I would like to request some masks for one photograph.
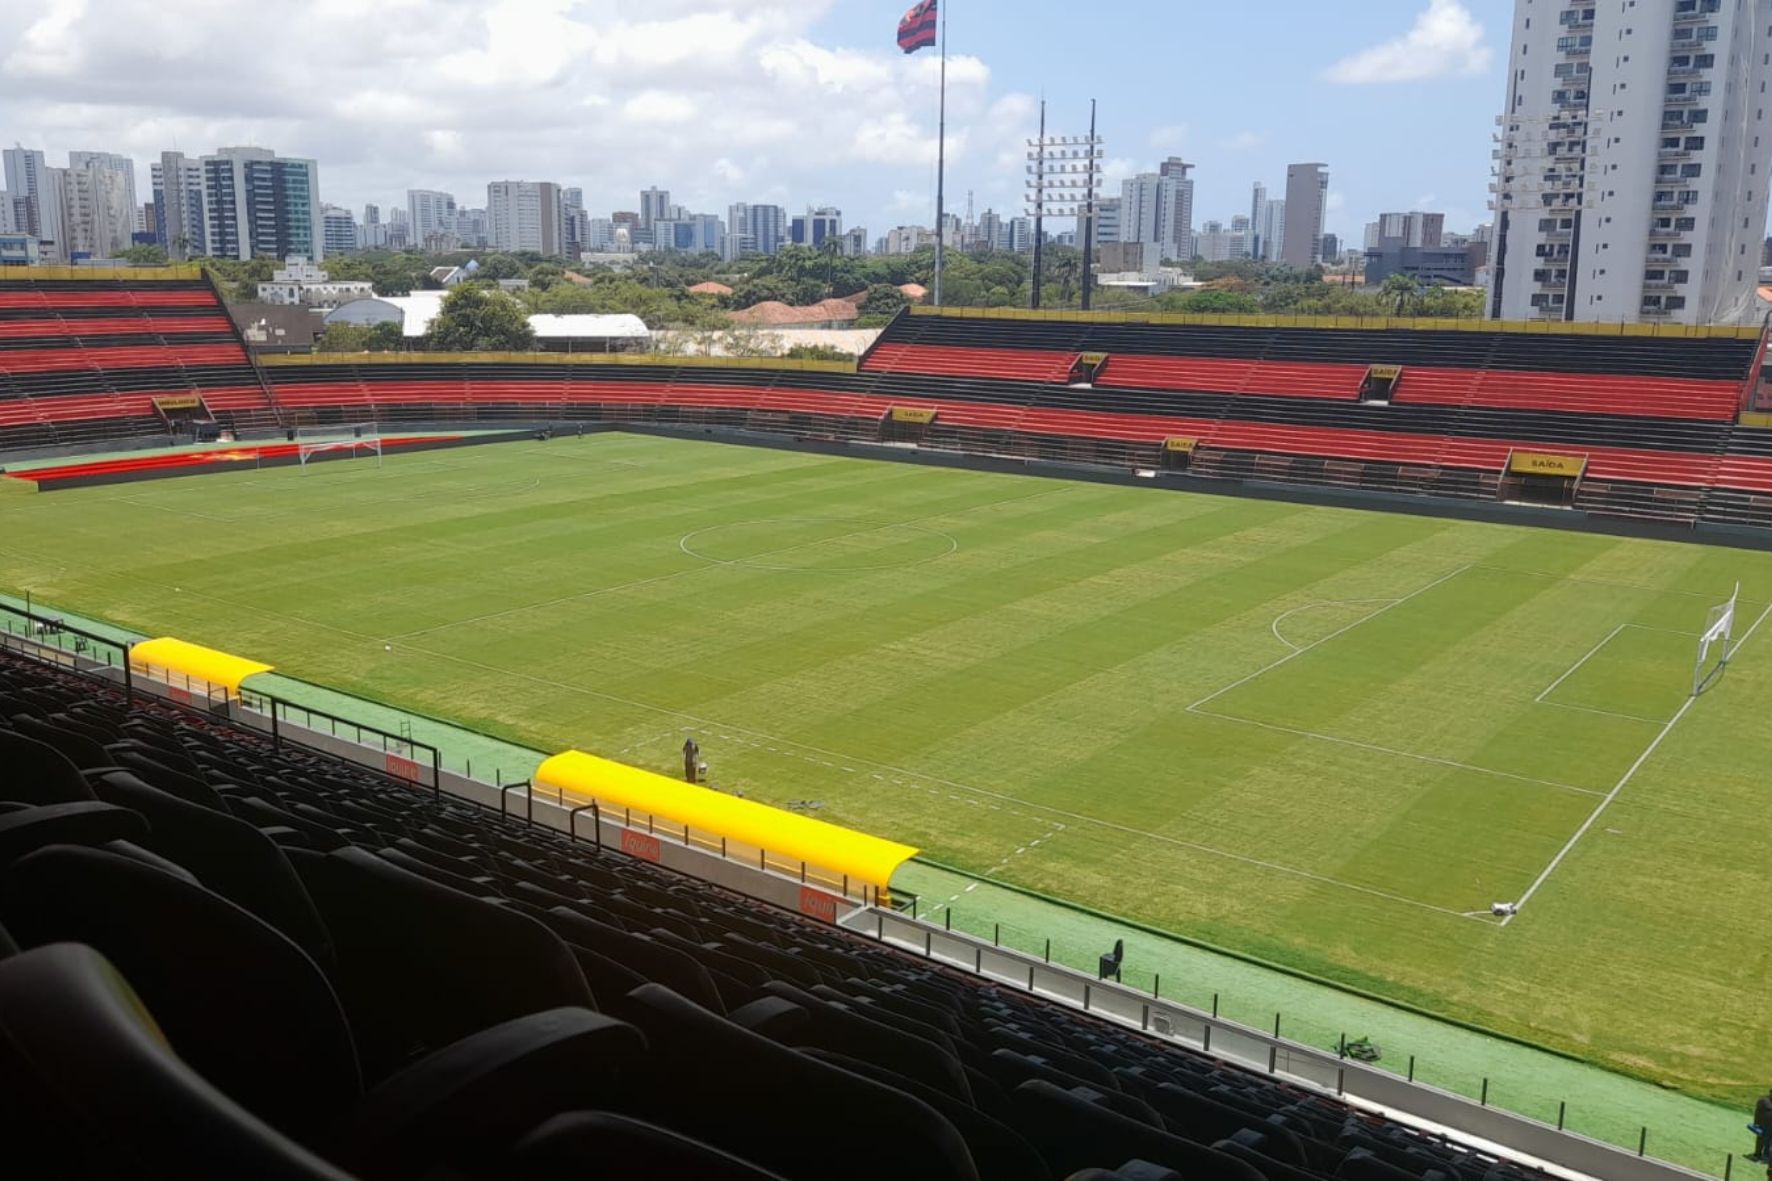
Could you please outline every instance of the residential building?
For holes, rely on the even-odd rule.
[[[1266,245],[1263,228],[1265,224],[1268,200],[1266,186],[1258,181],[1253,184],[1249,217],[1250,227],[1249,258],[1259,260],[1264,258]]]
[[[565,244],[560,186],[551,182],[504,181],[489,184],[487,214],[489,243],[492,249],[503,251],[533,251],[548,256],[559,256]]]
[[[1034,248],[1034,226],[1033,219],[1025,216],[1018,216],[1008,219],[1004,224],[1004,248],[1012,253],[1031,254]]]
[[[472,208],[458,207],[456,214],[456,230],[461,246],[468,249],[486,248],[488,242],[487,211],[483,208]]]
[[[1493,207],[1497,213],[1489,307],[1491,316],[1576,321],[1739,322],[1754,313],[1756,268],[1767,214],[1766,86],[1772,71],[1772,28],[1762,0],[1638,0],[1629,6],[1516,0],[1505,109],[1498,125]]]
[[[1397,244],[1400,240],[1392,238],[1383,247],[1365,252],[1364,280],[1367,285],[1381,286],[1390,275],[1401,273],[1424,285],[1474,286],[1477,282],[1477,273],[1484,260],[1484,247],[1479,243],[1451,246],[1422,247]]]
[[[780,205],[764,204],[751,204],[740,202],[729,206],[726,231],[728,240],[727,252],[733,259],[747,254],[774,255],[787,240],[788,219],[784,209]]]
[[[1250,219],[1245,215],[1238,214],[1232,221],[1229,227],[1218,221],[1207,221],[1195,237],[1195,256],[1207,262],[1221,262],[1249,257]]]
[[[1123,199],[1118,197],[1100,199],[1096,205],[1094,245],[1100,246],[1121,241],[1123,229]]]
[[[1319,162],[1288,165],[1285,214],[1282,243],[1278,255],[1279,259],[1294,270],[1305,270],[1322,263],[1322,241],[1327,204],[1329,179],[1326,166]]]
[[[368,281],[331,281],[329,273],[304,258],[297,256],[286,259],[284,267],[274,271],[272,281],[257,284],[258,302],[277,305],[297,305],[320,308],[331,308],[360,299],[374,298],[373,284]]]
[[[411,240],[422,249],[429,249],[426,244],[439,237],[457,238],[457,204],[454,195],[443,191],[420,189],[407,189],[406,202]]]
[[[722,252],[725,227],[717,216],[709,214],[683,214],[677,217],[657,219],[652,224],[653,250],[693,253]],[[681,210],[673,208],[672,212],[681,214]]]
[[[1335,264],[1341,262],[1342,250],[1339,236],[1333,233],[1325,233],[1322,237],[1320,245],[1320,257],[1325,265]]]
[[[1192,222],[1194,183],[1187,173],[1194,167],[1174,157],[1161,164],[1159,172],[1139,174],[1122,182],[1117,233],[1114,241],[1138,242],[1155,246],[1164,257],[1189,258],[1194,252]]]
[[[123,174],[103,164],[54,170],[60,181],[60,213],[62,257],[69,261],[90,258],[115,258],[131,245],[136,211],[129,200]]]
[[[865,256],[868,252],[868,241],[866,227],[856,226],[846,231],[842,236],[842,248],[844,256],[857,257]]]
[[[1368,250],[1384,249],[1389,245],[1423,248],[1436,248],[1443,245],[1444,229],[1444,214],[1412,211],[1383,213],[1366,227],[1363,246]]]
[[[929,228],[918,226],[899,226],[890,231],[882,238],[880,253],[890,255],[909,255],[926,246],[933,246],[934,234]]]
[[[650,230],[655,220],[670,219],[671,204],[669,191],[654,187],[642,190],[640,196],[639,225],[641,229]]]
[[[384,226],[386,247],[393,250],[401,250],[416,244],[412,239],[410,233],[410,214],[404,207],[393,207],[388,210],[388,216]]]
[[[830,207],[822,207],[815,210],[810,208],[805,215],[794,215],[790,225],[790,239],[793,243],[818,248],[828,238],[839,238],[842,234],[841,211]]]
[[[137,199],[136,179],[136,168],[132,158],[117,153],[94,151],[69,151],[69,168],[74,169],[100,168],[116,173],[120,179],[124,194],[124,199],[130,211],[130,229],[131,233],[148,228],[141,220],[141,206]]]
[[[1260,221],[1256,227],[1261,261],[1280,262],[1285,238],[1286,200],[1280,199],[1265,199]]]
[[[43,151],[16,147],[3,150],[5,188],[13,198],[15,230],[36,239],[40,256],[51,261],[66,258],[60,246],[61,181],[47,165]]]
[[[979,216],[973,239],[976,248],[988,251],[993,251],[1006,248],[1006,228],[1002,218],[993,209],[986,209]]]
[[[35,265],[41,261],[38,240],[32,235],[20,232],[0,231],[0,266],[22,266]]]
[[[14,205],[11,194],[0,190],[0,234],[17,234],[14,217]]]
[[[359,249],[357,228],[350,210],[336,205],[322,205],[322,235],[327,255],[351,253]]]
[[[156,242],[165,249],[170,260],[177,261],[208,254],[203,169],[200,161],[187,157],[182,151],[161,152],[160,161],[149,166],[155,216],[153,228]]]
[[[279,157],[269,149],[248,146],[224,148],[200,159],[204,190],[206,245],[211,256],[244,260],[262,256],[320,258],[325,254],[316,162],[311,159]]]

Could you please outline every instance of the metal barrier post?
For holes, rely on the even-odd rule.
[[[569,837],[575,844],[578,840],[576,832],[576,821],[579,814],[588,809],[595,809],[595,802],[573,808],[569,813]]]
[[[442,772],[442,759],[440,747],[432,747],[433,792],[434,800],[440,801],[442,794],[441,776]]]
[[[281,751],[281,740],[279,722],[279,702],[277,698],[269,697],[272,746],[274,751]]]

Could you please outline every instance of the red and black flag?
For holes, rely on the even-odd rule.
[[[912,53],[919,49],[936,45],[938,34],[938,0],[920,0],[905,13],[898,26],[897,41],[900,48],[907,54]]]

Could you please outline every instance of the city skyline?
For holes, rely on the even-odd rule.
[[[3,137],[61,158],[67,150],[108,150],[135,158],[138,193],[149,189],[145,165],[170,148],[196,155],[222,144],[256,143],[321,162],[327,204],[399,206],[408,188],[448,191],[470,205],[492,180],[537,178],[584,190],[587,210],[625,210],[642,187],[669,187],[684,208],[718,213],[734,202],[839,208],[876,237],[899,225],[933,225],[935,55],[903,56],[890,42],[899,0],[805,3],[756,11],[733,0],[682,0],[662,7],[616,0],[589,6],[471,3],[432,12],[423,27],[342,9],[314,28],[244,9],[225,31],[201,23],[122,20],[128,0],[92,0],[76,9],[22,0],[21,36],[1,60],[0,97],[10,110]],[[1115,46],[1115,59],[1077,59],[1069,39],[1039,35],[1070,11],[1049,1],[954,0],[950,7],[949,209],[973,202],[1007,219],[1020,214],[1021,141],[1035,129],[1037,94],[1046,93],[1054,131],[1082,130],[1089,96],[1101,97],[1110,195],[1124,179],[1178,155],[1196,168],[1195,220],[1227,220],[1246,207],[1252,181],[1278,187],[1290,162],[1327,160],[1333,180],[1324,228],[1350,241],[1378,209],[1440,207],[1462,229],[1486,219],[1487,150],[1506,52],[1505,16],[1447,0],[1381,0],[1348,12],[1277,2],[1287,17],[1264,23],[1260,86],[1227,53],[1175,54],[1247,34],[1229,11],[1190,13],[1180,44],[1158,37]],[[243,75],[246,56],[207,43],[223,31],[274,46]],[[1174,24],[1167,5],[1128,0],[1125,17]],[[310,37],[326,47],[316,61],[299,51]],[[1396,147],[1406,142],[1408,169],[1396,168]]]

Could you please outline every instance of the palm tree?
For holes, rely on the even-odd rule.
[[[1396,272],[1386,277],[1380,293],[1393,305],[1393,314],[1397,316],[1405,316],[1407,307],[1418,299],[1420,292],[1416,280],[1407,274]]]

